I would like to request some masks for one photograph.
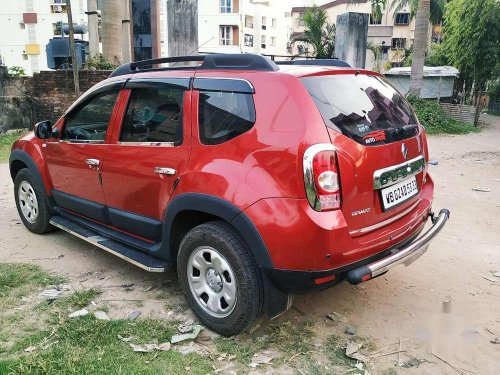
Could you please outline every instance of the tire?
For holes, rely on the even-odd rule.
[[[248,247],[238,234],[228,223],[221,221],[213,221],[197,226],[187,233],[181,243],[177,260],[177,269],[180,286],[188,304],[201,322],[210,329],[224,336],[232,336],[250,329],[258,320],[262,314],[264,297],[263,284],[260,271]]]
[[[31,172],[26,167],[18,172],[14,180],[14,188],[15,200],[18,212],[21,219],[26,228],[32,232],[38,234],[42,234],[53,230],[53,227],[49,223],[51,215],[43,189],[39,185]]]

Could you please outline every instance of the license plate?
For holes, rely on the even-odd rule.
[[[417,182],[415,177],[412,177],[386,188],[381,190],[382,203],[384,210],[389,209],[405,201],[418,194],[418,187]]]

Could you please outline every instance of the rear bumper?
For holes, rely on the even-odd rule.
[[[402,264],[407,266],[412,263],[426,252],[430,243],[443,228],[450,216],[450,212],[446,209],[442,209],[439,213],[437,217],[431,217],[433,224],[431,228],[421,236],[403,247],[398,249],[394,249],[391,254],[387,256],[363,266],[351,270],[347,273],[346,278],[351,284],[355,285],[381,275],[393,267]]]
[[[409,265],[425,253],[429,246],[430,242],[443,228],[450,215],[448,209],[442,209],[438,216],[429,215],[434,225],[428,231],[421,235],[424,224],[411,236],[399,244],[395,246],[382,251],[370,257],[348,265],[328,270],[318,271],[297,271],[274,269],[269,269],[265,270],[268,276],[277,287],[283,291],[289,293],[306,292],[312,290],[321,290],[332,286],[346,279],[352,284],[358,284],[381,275],[388,271],[392,267],[402,264]]]

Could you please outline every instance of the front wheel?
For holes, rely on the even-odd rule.
[[[46,198],[43,191],[30,171],[25,168],[18,172],[14,180],[14,190],[17,209],[21,219],[26,228],[32,232],[39,234],[45,233],[50,231],[54,228],[50,224],[50,211],[46,202]]]
[[[180,286],[189,305],[202,323],[212,330],[225,336],[231,336],[249,329],[258,319],[262,313],[263,299],[263,285],[259,269],[248,247],[238,234],[228,223],[221,221],[215,221],[200,225],[188,232],[181,243],[177,261],[177,266]]]

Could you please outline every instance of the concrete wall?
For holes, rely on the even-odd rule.
[[[10,78],[6,77],[4,68],[0,72],[0,132],[11,129],[26,128],[32,128],[37,121],[47,120],[56,121],[76,99],[73,84],[71,71],[43,71],[32,76],[34,77]],[[80,71],[80,88],[83,93],[95,84],[109,77],[110,71]]]
[[[168,50],[168,56],[176,56],[194,54],[198,47],[198,0],[167,0],[167,6]]]
[[[335,56],[345,61],[355,68],[364,68],[366,61],[367,34],[368,30],[368,14],[364,13],[356,13],[351,12],[338,15],[336,23],[337,27],[335,45]]]

